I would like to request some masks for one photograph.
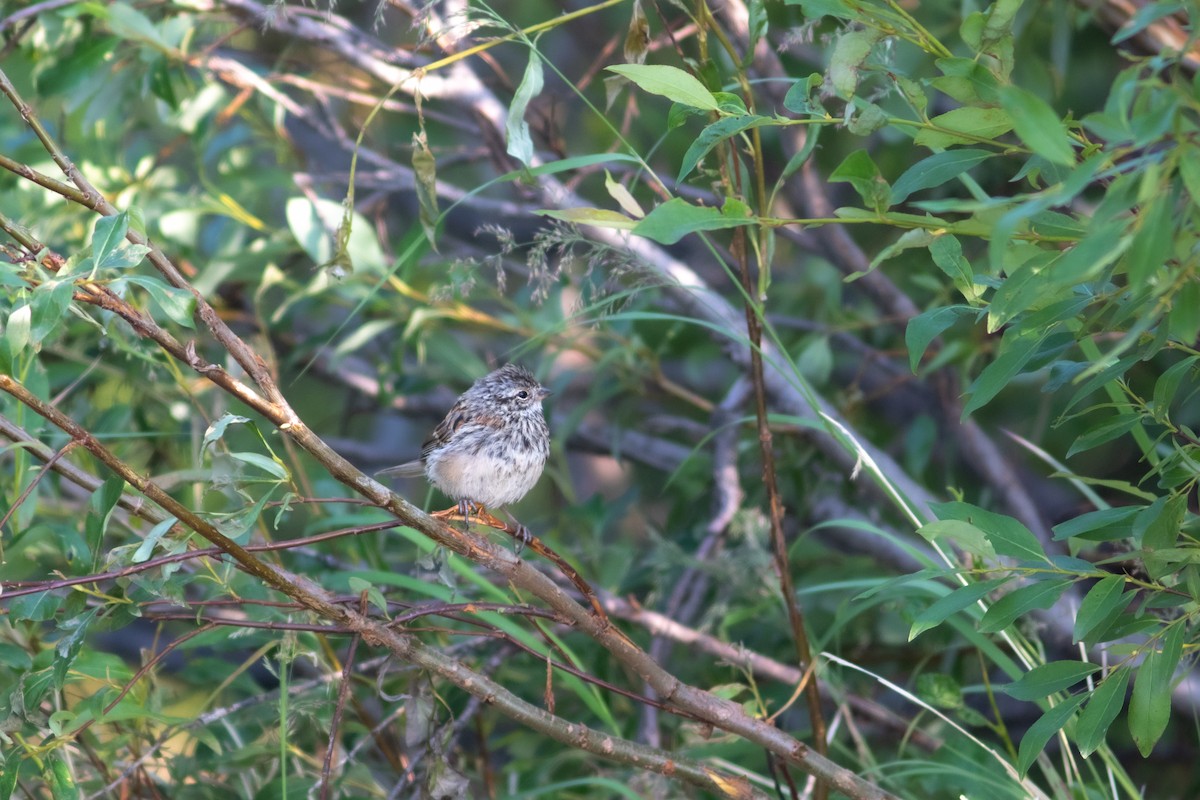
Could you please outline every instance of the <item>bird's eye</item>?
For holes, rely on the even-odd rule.
[[[527,399],[529,396],[529,392],[525,390],[520,390],[517,395],[521,399]]]

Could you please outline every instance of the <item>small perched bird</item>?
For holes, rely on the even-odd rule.
[[[456,501],[458,514],[468,521],[472,508],[476,507],[482,520],[488,508],[498,508],[518,501],[533,487],[541,475],[549,454],[550,437],[541,402],[549,394],[529,371],[515,364],[507,364],[476,381],[458,400],[422,447],[420,459],[383,470],[379,473],[411,477],[423,474],[440,490]]]

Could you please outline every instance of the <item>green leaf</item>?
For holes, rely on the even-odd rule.
[[[1096,582],[1088,592],[1081,603],[1077,613],[1073,631],[1073,642],[1077,643],[1084,640],[1097,626],[1106,621],[1128,605],[1136,594],[1133,592],[1124,594],[1125,580],[1122,576],[1111,575]]]
[[[1021,560],[1049,562],[1039,541],[1029,529],[1013,517],[986,510],[965,502],[932,503],[931,508],[940,520],[952,519],[971,523],[982,531],[997,554]]]
[[[7,601],[7,606],[13,618],[31,622],[40,622],[53,619],[62,605],[62,598],[52,591],[46,591],[18,597]]]
[[[1009,627],[1017,618],[1034,610],[1043,610],[1051,607],[1073,582],[1068,579],[1052,578],[1021,587],[1001,598],[989,608],[980,622],[979,629],[980,633],[995,633]]]
[[[930,252],[936,266],[952,280],[955,286],[970,303],[978,302],[981,296],[980,292],[975,283],[975,276],[970,264],[962,254],[961,244],[955,236],[947,234],[938,237],[930,246]]]
[[[846,0],[785,0],[785,5],[800,5],[804,15],[807,19],[818,20],[825,16],[831,16],[843,19],[858,19],[861,13],[855,5],[853,9]]]
[[[776,187],[780,186],[806,162],[816,147],[823,126],[810,126],[806,133],[803,146],[790,158],[776,181]]]
[[[906,250],[917,248],[926,248],[934,241],[934,234],[922,228],[917,228],[906,231],[894,242],[883,248],[870,262],[868,271],[875,269],[878,265]],[[864,273],[855,273],[854,276],[860,275]]]
[[[918,533],[931,542],[942,540],[949,541],[962,550],[985,559],[995,558],[995,553],[984,532],[976,526],[964,521],[952,520],[937,520],[919,527]]]
[[[1187,509],[1187,493],[1175,492],[1165,498],[1160,498],[1138,515],[1134,525],[1134,535],[1140,533],[1141,545],[1144,550],[1151,551],[1175,546],[1178,540],[1182,525]]]
[[[887,208],[890,197],[890,188],[866,150],[857,150],[845,158],[842,162],[829,176],[829,182],[849,182],[863,200],[864,205],[878,212]]]
[[[0,800],[10,800],[10,799],[15,788],[20,771],[26,759],[18,758],[14,755],[9,755],[5,762],[5,769],[0,770]]]
[[[1173,217],[1175,202],[1169,193],[1158,194],[1138,215],[1138,229],[1130,246],[1126,261],[1128,278],[1131,287],[1140,288],[1144,286],[1173,253],[1175,234]]]
[[[208,426],[202,441],[201,452],[202,454],[209,446],[223,437],[228,426],[232,424],[244,424],[252,421],[248,418],[227,412],[217,420]]]
[[[30,321],[29,338],[38,349],[65,320],[72,298],[74,290],[73,282],[69,280],[49,280],[34,288],[30,304]]]
[[[993,296],[987,315],[987,332],[994,333],[1017,316],[1045,299],[1048,293],[1054,294],[1055,288],[1045,272],[1046,265],[1056,257],[1054,253],[1037,249],[1030,254],[1028,250],[1014,248],[1007,253],[1014,260],[1021,259],[1023,255],[1030,255],[1017,266],[1005,265],[1009,275],[1000,285]],[[1028,324],[1020,327],[1027,329],[1033,327]]]
[[[1000,688],[1008,695],[1019,700],[1035,701],[1071,687],[1100,668],[1098,664],[1071,660],[1051,662],[1034,667],[1016,681]]]
[[[956,144],[975,144],[994,139],[1013,129],[1013,119],[1002,109],[996,108],[962,107],[937,116],[930,120],[930,124],[938,129],[921,129],[914,138],[914,143],[936,149],[947,148]]]
[[[822,114],[824,110],[813,97],[813,91],[820,88],[824,82],[824,77],[819,73],[813,73],[807,78],[798,79],[789,89],[783,101],[784,108],[794,113],[807,115]],[[1200,171],[1197,171],[1197,187],[1200,192]]]
[[[1194,277],[1185,282],[1171,298],[1171,308],[1168,314],[1168,324],[1171,337],[1176,341],[1189,346],[1200,334],[1200,282]]]
[[[379,588],[370,582],[360,577],[352,576],[348,580],[348,586],[351,592],[361,595],[365,591],[371,604],[375,606],[386,618],[388,615],[388,605],[386,600]]]
[[[158,27],[146,16],[126,3],[116,2],[107,4],[106,17],[113,32],[127,39],[144,42],[163,50],[168,49],[169,45],[162,37]]]
[[[902,174],[893,185],[891,193],[891,205],[903,202],[914,192],[939,186],[957,177],[982,162],[996,155],[993,151],[978,149],[954,149],[932,155],[916,163]]]
[[[1030,726],[1023,737],[1019,746],[1017,767],[1022,776],[1026,774],[1051,738],[1059,732],[1086,698],[1086,694],[1077,694],[1065,700],[1049,710]]]
[[[171,516],[155,525],[146,534],[142,542],[131,557],[131,563],[143,563],[149,559],[158,543],[177,521],[175,517]]]
[[[705,128],[688,149],[682,160],[678,179],[681,183],[687,175],[691,173],[699,161],[721,142],[746,130],[767,125],[778,124],[773,118],[756,115],[739,115],[720,119]]]
[[[1010,383],[1035,354],[1048,334],[1048,330],[1035,330],[1031,331],[1018,327],[1012,327],[1005,331],[1001,341],[999,354],[993,362],[986,367],[967,389],[970,398],[964,406],[962,415],[964,419],[972,413],[985,405]]]
[[[1010,85],[1002,88],[1000,94],[1002,106],[1012,119],[1017,136],[1035,153],[1052,163],[1067,167],[1075,165],[1075,156],[1067,129],[1060,118],[1046,102],[1029,91]]]
[[[125,488],[125,482],[119,475],[108,479],[93,492],[89,500],[85,522],[85,529],[88,545],[91,549],[95,567],[98,565],[104,537],[107,532],[109,522]]]
[[[909,642],[925,631],[938,626],[948,618],[972,605],[1011,579],[1004,577],[970,584],[957,588],[939,599],[918,614],[914,619],[909,631]]]
[[[156,277],[137,275],[127,275],[113,282],[114,286],[127,283],[136,285],[144,289],[159,308],[174,322],[188,328],[194,328],[193,316],[196,300],[192,293],[184,289],[170,286]]]
[[[1077,437],[1067,452],[1067,457],[1093,448],[1117,438],[1132,430],[1141,420],[1141,416],[1128,409],[1120,410],[1116,417],[1107,420]]]
[[[726,207],[731,213],[727,215],[724,209],[692,205],[681,198],[674,198],[655,208],[633,228],[633,233],[667,245],[675,243],[692,232],[722,229],[751,224],[755,221],[742,204],[726,200]]]
[[[55,643],[55,657],[53,667],[53,684],[56,691],[61,691],[69,671],[79,653],[86,638],[87,630],[100,611],[99,606],[79,616],[63,620],[60,627],[69,632]]]
[[[530,47],[528,63],[522,80],[516,91],[506,119],[507,153],[526,166],[531,166],[534,154],[534,149],[528,123],[525,118],[529,103],[541,93],[544,84],[542,60],[535,47]]]
[[[633,230],[640,222],[619,212],[607,209],[580,207],[560,210],[539,210],[534,213],[542,216],[558,219],[576,224],[592,225],[603,228],[609,228],[623,230]]]
[[[1125,703],[1125,695],[1131,672],[1131,666],[1122,666],[1109,674],[1096,688],[1079,718],[1076,728],[1076,742],[1082,756],[1087,757],[1105,743],[1108,730]]]
[[[95,263],[99,265],[123,244],[128,230],[128,217],[125,211],[118,214],[99,218],[96,222],[92,237],[92,255]]]
[[[916,693],[921,699],[938,708],[949,710],[958,710],[965,707],[961,684],[953,677],[943,673],[926,673],[919,674],[916,683]]]
[[[229,456],[239,461],[255,466],[280,480],[289,480],[288,470],[268,456],[252,452],[230,452]]]
[[[828,72],[830,83],[836,95],[843,99],[850,99],[855,93],[858,85],[859,71],[863,63],[870,54],[876,43],[884,37],[883,31],[876,28],[865,28],[844,33],[837,39],[832,53]]]
[[[60,752],[52,752],[48,760],[47,779],[50,785],[52,800],[79,800],[81,794],[73,779],[70,767]]]
[[[932,79],[931,84],[939,91],[944,93],[965,106],[982,106],[998,104],[1000,85],[995,76],[985,66],[974,59],[958,57],[937,59],[936,65],[943,75]]]
[[[935,308],[920,314],[910,320],[906,328],[905,337],[912,371],[916,373],[921,360],[930,343],[964,316],[978,314],[977,310],[969,306],[957,305],[941,308]]]
[[[1146,506],[1127,506],[1099,510],[1083,514],[1053,527],[1054,539],[1060,541],[1073,537],[1077,537],[1090,541],[1110,541],[1125,538],[1132,535],[1134,519]]]
[[[1138,748],[1143,757],[1148,757],[1165,730],[1170,716],[1171,684],[1181,656],[1185,626],[1182,620],[1170,625],[1162,639],[1161,649],[1151,649],[1139,668],[1130,702],[1128,718],[1129,729]]]
[[[645,65],[625,64],[607,67],[607,70],[627,78],[644,91],[666,97],[675,102],[691,107],[707,111],[719,111],[718,101],[713,95],[700,81],[690,74],[675,67],[664,65]]]
[[[1172,403],[1185,376],[1191,378],[1200,356],[1190,356],[1181,360],[1166,370],[1158,379],[1153,390],[1151,412],[1156,419],[1161,419],[1169,416]]]

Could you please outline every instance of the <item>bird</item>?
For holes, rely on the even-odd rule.
[[[419,459],[382,470],[377,474],[410,477],[423,475],[436,487],[456,502],[456,506],[433,515],[444,518],[456,512],[469,525],[473,509],[479,519],[504,525],[486,512],[517,502],[531,490],[541,476],[549,455],[550,433],[541,403],[550,394],[525,367],[509,363],[478,379],[459,398],[422,446]],[[519,526],[519,539],[529,538],[523,526]]]

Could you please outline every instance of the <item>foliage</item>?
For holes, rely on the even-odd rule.
[[[1194,53],[1163,46],[1180,27],[1178,3],[1147,3],[1115,32],[1070,3],[998,0],[987,6],[806,0],[708,5],[608,1],[562,13],[554,3],[341,6],[321,10],[220,0],[210,2],[29,4],[0,18],[0,82],[12,112],[0,117],[3,331],[0,337],[0,431],[6,439],[0,546],[0,796],[350,796],[796,796],[805,771],[847,796],[960,797],[1192,796],[1197,777],[1171,773],[1162,753],[1193,752],[1199,569],[1196,514],[1200,309],[1200,90]],[[441,507],[420,481],[387,492],[362,474],[413,457],[422,437],[471,379],[506,359],[529,363],[553,391],[554,454],[546,478],[514,512],[539,538],[515,559],[494,531],[443,524],[412,506]]]

